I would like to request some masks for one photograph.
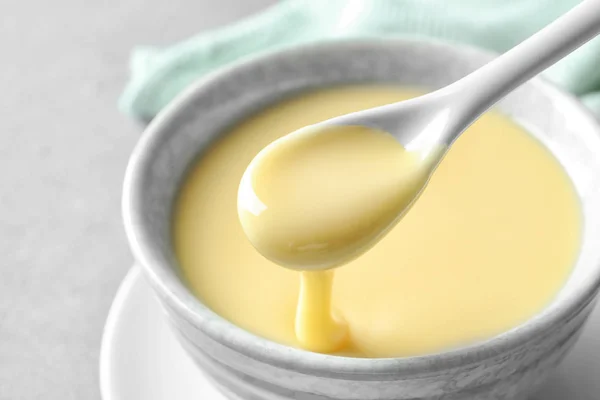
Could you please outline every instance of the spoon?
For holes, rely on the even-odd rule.
[[[336,117],[293,132],[272,143],[260,152],[250,164],[243,177],[238,194],[238,209],[243,229],[254,246],[266,257],[285,267],[303,270],[323,270],[341,265],[365,252],[390,230],[412,205],[426,186],[429,178],[454,142],[478,117],[510,92],[600,33],[600,0],[585,0],[580,4],[548,26],[507,52],[465,77],[443,88],[417,98]],[[298,199],[284,192],[274,206],[271,215],[267,215],[272,204],[262,201],[268,192],[281,188],[259,188],[277,180],[272,173],[274,162],[287,163],[282,170],[290,170],[289,160],[293,158],[297,148],[307,148],[307,143],[316,143],[320,135],[343,136],[343,129],[354,130],[360,128],[389,133],[406,154],[421,160],[417,165],[412,161],[407,164],[415,179],[404,179],[406,190],[395,194],[396,208],[387,207],[384,215],[375,208],[366,211],[370,214],[352,226],[370,226],[367,230],[344,227],[344,231],[320,228],[319,222],[305,221],[314,215],[312,209],[303,206],[319,204],[321,198]],[[297,226],[281,223],[295,212],[300,226],[307,227],[299,237]],[[377,190],[370,189],[372,198],[388,196],[390,186],[388,182]],[[343,225],[356,220],[354,214],[339,214]],[[342,208],[353,192],[349,192],[335,201]],[[276,207],[297,202],[299,211]],[[382,149],[390,148],[391,144],[383,144]],[[304,184],[308,191],[314,190],[308,184]],[[322,168],[327,170],[327,157]],[[375,160],[381,154],[375,150]],[[339,213],[335,204],[332,212]],[[324,215],[332,209],[330,204]],[[378,137],[383,143],[386,138]],[[369,202],[362,202],[366,208]]]

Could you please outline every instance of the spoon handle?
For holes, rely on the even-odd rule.
[[[564,57],[600,33],[600,0],[584,0],[567,13],[543,29],[481,68],[470,74],[446,88],[451,98],[456,98],[452,95],[460,95],[460,101],[454,104],[461,108],[455,118],[456,126],[463,128],[514,89]],[[450,129],[448,133],[458,136],[462,130]]]

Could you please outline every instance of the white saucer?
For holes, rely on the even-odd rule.
[[[212,385],[185,353],[176,340],[165,320],[157,300],[141,274],[139,267],[133,267],[122,283],[113,302],[104,330],[100,358],[100,383],[102,400],[227,400]]]
[[[138,268],[134,266],[123,282],[114,301],[105,327],[100,358],[100,386],[103,400],[227,400],[211,384],[181,348],[167,325],[156,299],[142,277]],[[580,340],[554,376],[533,400],[600,400],[600,306],[596,308]]]

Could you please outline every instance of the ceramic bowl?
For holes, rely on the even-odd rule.
[[[438,354],[407,358],[359,359],[316,354],[274,343],[242,330],[213,312],[194,296],[181,279],[171,240],[171,215],[174,199],[187,170],[207,146],[235,122],[282,98],[307,89],[348,83],[375,82],[434,89],[451,83],[494,57],[477,49],[440,43],[408,40],[367,40],[310,45],[244,60],[202,80],[175,101],[150,124],[134,151],[126,174],[123,205],[126,230],[134,255],[159,298],[169,320],[187,352],[230,398],[247,400],[270,399],[322,400],[328,399],[359,400],[409,399],[450,400],[524,399],[536,388],[573,345],[592,308],[600,282],[600,131],[597,121],[573,98],[540,79],[531,81],[506,98],[497,107],[521,123],[555,155],[571,177],[582,203],[584,223],[583,244],[574,272],[554,301],[545,310],[522,325],[486,341]]]

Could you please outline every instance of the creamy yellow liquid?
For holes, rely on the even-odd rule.
[[[263,255],[281,266],[301,270],[322,270],[342,265],[368,250],[389,229],[422,189],[432,168],[433,157],[426,157],[418,152],[409,152],[389,133],[362,126],[334,126],[330,127],[308,127],[281,138],[268,146],[253,160],[242,179],[238,196],[238,210],[243,229],[251,242]]]
[[[348,326],[341,316],[333,309],[331,303],[334,274],[333,270],[317,271],[301,271],[300,276],[301,282],[295,321],[295,335],[300,345],[304,348],[315,352],[330,353],[342,350],[351,345],[351,340]]]
[[[361,255],[379,241],[409,208],[423,188],[435,164],[437,152],[407,151],[390,133],[363,126],[310,126],[289,134],[271,143],[253,159],[242,178],[238,195],[238,211],[244,232],[256,249],[264,256],[279,265],[303,271],[295,323],[296,338],[305,349],[320,352],[331,352],[342,349],[349,345],[348,328],[341,317],[333,315],[331,296],[334,272],[325,270],[343,265]]]
[[[334,337],[336,346],[312,350],[364,357],[393,357],[435,352],[492,336],[513,327],[536,313],[551,300],[568,276],[576,256],[580,237],[580,210],[572,185],[556,160],[538,143],[515,124],[498,114],[488,113],[472,126],[455,144],[410,212],[374,248],[336,271],[332,293],[325,275],[310,281],[321,308],[306,305],[319,325]],[[238,220],[236,200],[239,182],[247,166],[261,149],[279,137],[307,125],[338,115],[411,97],[415,94],[401,89],[370,86],[326,89],[303,95],[269,108],[240,124],[204,154],[184,184],[174,215],[174,243],[183,272],[193,290],[213,310],[241,327],[277,342],[299,347],[310,339],[311,329],[297,330],[296,312],[300,291],[300,273],[282,268],[261,256],[246,237]],[[315,276],[303,271],[303,284]]]

